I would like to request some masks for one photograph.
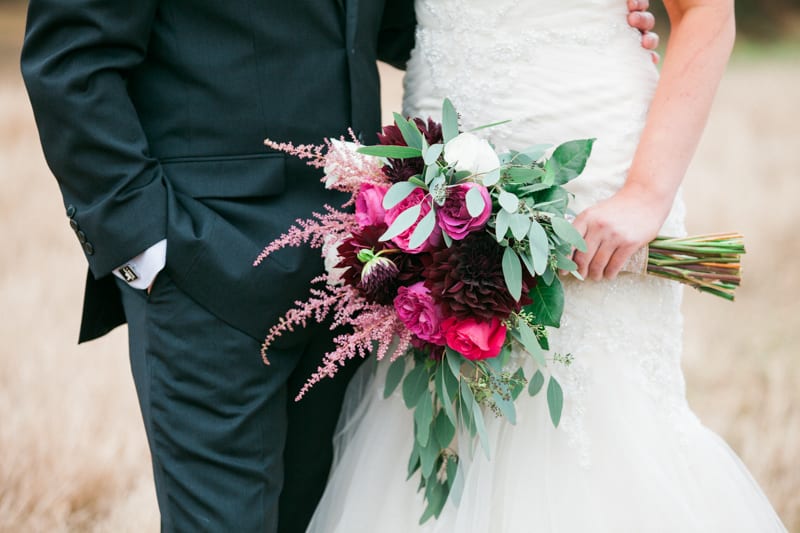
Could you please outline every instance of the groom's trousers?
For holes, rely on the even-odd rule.
[[[323,491],[332,456],[331,440],[347,381],[356,364],[335,379],[319,383],[303,401],[295,403],[294,396],[331,346],[331,333],[324,326],[311,326],[293,337],[291,345],[270,351],[270,366],[263,365],[259,352],[261,342],[222,321],[192,300],[163,271],[157,278],[150,295],[119,282],[129,329],[131,365],[151,453],[162,527],[165,532],[303,532]]]

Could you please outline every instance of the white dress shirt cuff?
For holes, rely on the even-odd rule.
[[[115,270],[114,275],[126,282],[132,288],[143,290],[151,286],[159,272],[165,267],[166,261],[167,240],[163,239]]]

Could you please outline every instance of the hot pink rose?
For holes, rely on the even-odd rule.
[[[490,321],[478,321],[472,318],[461,320],[452,317],[445,320],[442,324],[444,331],[447,346],[458,352],[468,359],[473,360],[489,359],[497,356],[500,352],[505,341],[507,328],[500,319],[494,318]]]
[[[376,226],[384,223],[385,213],[382,205],[384,197],[389,188],[368,183],[361,185],[355,204],[355,212],[356,220],[360,227]]]
[[[410,249],[409,245],[411,236],[417,224],[431,209],[431,204],[430,199],[425,199],[426,192],[422,188],[418,188],[405,199],[395,206],[390,209],[386,210],[385,219],[387,226],[391,226],[400,214],[410,207],[421,204],[422,208],[416,223],[408,229],[392,240],[400,249],[406,252],[415,254],[430,251],[440,247],[442,243],[441,228],[435,227],[433,233],[418,247],[414,249]]]
[[[437,221],[442,230],[455,240],[460,240],[464,238],[470,233],[482,229],[486,224],[491,214],[491,199],[488,191],[484,186],[474,183],[463,183],[449,188],[447,198],[443,206],[437,209]],[[478,187],[484,202],[484,209],[478,217],[473,218],[469,213],[466,202],[467,192],[474,187]]]
[[[435,303],[428,290],[421,281],[408,287],[400,287],[394,301],[394,306],[399,318],[409,330],[422,340],[438,345],[443,346],[445,342],[441,324],[443,317],[441,308]]]

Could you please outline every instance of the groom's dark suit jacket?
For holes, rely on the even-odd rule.
[[[118,290],[110,272],[165,237],[168,249],[166,271],[178,286],[223,320],[259,339],[296,298],[306,294],[308,280],[321,269],[318,253],[300,249],[282,251],[255,270],[251,264],[262,246],[285,230],[293,220],[338,199],[319,184],[319,174],[292,158],[265,149],[264,138],[297,143],[319,143],[324,136],[339,136],[350,126],[369,143],[380,126],[378,58],[402,67],[413,44],[413,0],[141,0],[133,2],[106,0],[41,0],[32,2],[21,64],[48,162],[58,180],[68,218],[89,263],[80,341],[99,337],[124,321]]]

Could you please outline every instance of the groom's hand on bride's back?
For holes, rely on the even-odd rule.
[[[629,25],[638,30],[642,33],[642,47],[648,50],[651,50],[654,63],[658,63],[660,58],[658,53],[654,51],[658,46],[659,42],[659,38],[657,34],[652,31],[655,25],[655,17],[648,11],[649,7],[649,0],[629,0],[627,2],[629,13],[627,18]]]

